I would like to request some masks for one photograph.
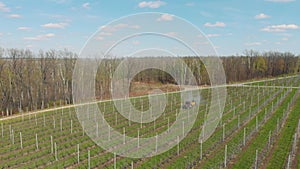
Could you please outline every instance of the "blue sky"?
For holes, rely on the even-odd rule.
[[[79,0],[42,0],[38,1],[28,0],[0,0],[0,47],[5,48],[27,48],[37,52],[40,49],[62,49],[66,48],[78,53],[90,36],[102,26],[114,20],[124,16],[144,12],[156,12],[169,13],[178,16],[187,20],[195,25],[204,32],[214,45],[220,55],[229,55],[242,54],[245,49],[252,49],[260,51],[268,51],[270,50],[300,54],[300,21],[299,17],[300,5],[300,0],[192,0],[188,1],[178,0],[149,1],[137,0],[87,0],[83,1]]]

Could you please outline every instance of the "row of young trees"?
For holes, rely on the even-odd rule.
[[[77,54],[66,50],[59,51],[55,50],[41,51],[36,54],[29,50],[15,49],[0,49],[0,107],[1,115],[10,115],[16,112],[36,110],[59,104],[72,103],[72,76],[77,57]],[[291,53],[269,52],[261,53],[250,50],[239,56],[221,57],[226,75],[227,82],[231,82],[247,80],[255,78],[270,77],[285,74],[292,74],[300,72],[300,58]],[[112,86],[110,79],[119,64],[123,59],[112,57],[101,62],[96,77],[96,96],[100,99],[110,98],[110,94]],[[204,66],[199,57],[183,57],[184,62],[188,65],[199,85],[209,85],[209,77]],[[175,83],[174,79],[168,73],[155,69],[150,69],[138,73],[133,80],[143,82]],[[148,58],[139,58],[142,59],[150,59]]]

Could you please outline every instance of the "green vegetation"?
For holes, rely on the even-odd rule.
[[[131,163],[136,168],[221,168],[225,166],[224,160],[225,148],[227,144],[227,157],[226,164],[228,168],[252,168],[256,163],[256,149],[259,157],[257,166],[262,167],[266,161],[267,168],[284,168],[287,163],[287,159],[299,119],[300,101],[298,89],[275,88],[271,86],[284,82],[285,86],[300,86],[299,76],[289,78],[262,82],[268,87],[242,86],[230,86],[226,88],[228,93],[222,119],[212,136],[204,142],[201,150],[199,140],[204,121],[207,108],[210,104],[211,89],[202,89],[198,116],[192,129],[179,145],[179,154],[177,154],[177,146],[164,153],[154,157],[142,159],[134,159],[116,156],[116,168],[131,168]],[[0,168],[62,168],[66,167],[77,168],[88,168],[88,151],[90,151],[90,162],[91,168],[114,168],[114,155],[104,150],[98,146],[84,133],[73,108],[59,109],[42,113],[21,116],[16,118],[0,121],[0,128],[3,124],[3,136],[0,134],[0,155],[1,159]],[[128,136],[137,137],[137,131],[140,130],[140,137],[150,137],[168,130],[168,118],[171,125],[176,121],[176,112],[182,105],[179,92],[167,94],[168,102],[164,112],[155,122],[145,123],[141,127],[140,123],[131,122],[116,111],[112,101],[98,102],[99,108],[105,112],[105,120],[114,128],[122,133],[124,127]],[[136,109],[149,110],[149,102],[148,97],[138,97],[130,99]],[[80,149],[79,164],[77,160],[77,145]],[[272,138],[271,146],[268,146],[270,130]],[[54,143],[56,143],[57,156],[56,160]],[[278,130],[277,125],[278,121],[282,127]],[[244,128],[246,130],[244,146]],[[295,159],[299,161],[299,150],[298,155]],[[202,158],[199,154],[202,150]],[[22,146],[20,132],[22,136]],[[51,136],[53,141],[51,145]],[[36,137],[38,141],[37,146]]]
[[[282,130],[279,136],[278,135],[278,140],[274,148],[273,147],[274,150],[272,154],[270,154],[270,160],[268,164],[267,168],[271,168],[270,169],[278,167],[280,168],[284,168],[287,162],[281,159],[287,159],[289,154],[290,148],[293,142],[293,139],[294,133],[298,125],[298,122],[300,118],[300,112],[299,114],[300,108],[300,99],[297,99],[297,100],[293,108],[288,117],[287,121],[281,130]]]

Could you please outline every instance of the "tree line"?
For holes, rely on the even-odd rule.
[[[78,57],[76,53],[66,50],[57,50],[39,51],[37,54],[29,50],[19,49],[6,49],[0,48],[0,116],[8,116],[18,112],[31,111],[64,104],[72,104],[72,77],[75,64]],[[287,74],[292,74],[299,73],[300,69],[300,57],[288,52],[273,52],[273,51],[261,53],[253,50],[244,51],[243,55],[222,57],[221,58],[226,75],[227,82],[235,82],[248,80],[257,78],[272,77]],[[123,59],[121,58],[112,57],[111,59],[106,59],[102,61],[97,73],[95,81],[96,91],[96,95],[98,99],[105,99],[110,98],[110,91],[112,85],[110,80],[114,72]],[[204,65],[199,57],[186,56],[182,58],[193,74],[196,80],[199,85],[209,85],[210,81]],[[155,69],[149,69],[139,73],[134,77],[133,81],[166,83],[176,84],[175,80],[168,73]],[[150,59],[148,58],[139,58],[142,59]]]
[[[16,112],[29,111],[41,109],[59,104],[72,102],[71,92],[72,86],[72,73],[77,55],[66,50],[62,51],[51,50],[47,51],[41,51],[36,54],[29,50],[15,49],[0,49],[0,99],[1,97],[0,107],[1,115],[10,115]]]

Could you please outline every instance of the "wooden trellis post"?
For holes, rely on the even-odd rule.
[[[22,133],[20,131],[19,135],[20,133],[20,146],[22,150],[23,148],[23,144],[22,137]]]
[[[54,150],[53,142],[53,138],[51,134],[50,138],[51,146],[51,154],[53,154]]]
[[[77,162],[79,165],[80,161],[80,148],[78,143],[77,145]]]
[[[36,140],[36,150],[40,149],[39,148],[38,141],[38,136],[36,132],[36,138],[35,136]]]
[[[227,145],[225,145],[225,149],[224,158],[224,166],[226,169],[227,165]]]

